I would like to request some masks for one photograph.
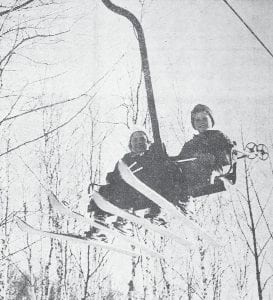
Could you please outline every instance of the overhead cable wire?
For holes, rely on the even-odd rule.
[[[268,53],[273,59],[273,53],[271,51],[263,42],[258,36],[244,20],[236,11],[228,2],[227,0],[222,0],[232,11],[240,20],[250,32],[255,38],[262,46]]]

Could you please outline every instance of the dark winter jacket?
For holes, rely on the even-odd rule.
[[[179,202],[187,202],[188,200],[186,196],[185,186],[183,183],[184,180],[180,170],[175,164],[165,159],[159,159],[155,153],[153,145],[141,155],[137,155],[133,153],[128,153],[123,156],[122,161],[133,171],[135,176],[137,177],[148,186],[163,196],[174,204],[179,205]],[[159,211],[157,205],[129,186],[122,180],[118,168],[118,164],[116,164],[114,171],[110,173],[108,173],[106,178],[108,185],[101,188],[100,193],[105,197],[113,201],[119,206],[123,208],[132,207],[139,209],[150,207],[154,212],[158,213]]]
[[[183,171],[185,175],[187,183],[191,187],[197,185],[202,185],[209,184],[211,175],[213,170],[221,171],[223,166],[229,165],[231,157],[230,157],[233,144],[230,139],[221,132],[217,130],[209,130],[194,136],[190,141],[186,142],[177,158],[178,159],[197,158],[195,161],[183,163]]]
[[[155,154],[153,148],[154,147],[151,147],[143,153],[141,154],[136,154],[132,152],[128,153],[127,153],[123,156],[122,160],[129,168],[133,163],[134,165],[131,169],[133,172],[139,168],[150,169],[151,164],[154,160]],[[111,184],[118,183],[121,179],[118,168],[118,163],[117,163],[114,169],[114,171],[107,174],[106,179],[107,183]],[[147,173],[147,172],[140,171],[135,174],[139,179],[143,179],[143,174]]]

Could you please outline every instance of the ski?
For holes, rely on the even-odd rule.
[[[112,204],[101,196],[99,193],[93,191],[92,198],[98,207],[103,210],[111,214],[113,214],[125,219],[129,221],[144,227],[145,228],[158,233],[163,236],[174,240],[180,244],[187,247],[192,246],[193,243],[183,238],[164,228],[163,228],[159,225],[155,225],[153,224],[149,221],[132,214]]]
[[[70,234],[57,233],[46,231],[40,230],[33,227],[19,218],[17,216],[16,220],[17,226],[24,232],[30,234],[36,234],[41,236],[44,237],[52,238],[64,241],[81,243],[87,245],[92,245],[96,247],[104,248],[104,249],[117,252],[121,254],[124,254],[128,256],[138,256],[142,255],[140,253],[136,251],[132,251],[121,248],[102,242],[89,239],[83,236],[70,235]]]
[[[85,216],[71,210],[58,200],[56,196],[52,193],[50,193],[49,199],[51,204],[53,208],[63,215],[66,216],[71,217],[80,222],[81,223],[85,223],[89,225],[97,228],[110,235],[119,239],[122,239],[132,245],[137,247],[144,252],[145,252],[151,256],[152,256],[160,258],[164,258],[161,254],[156,251],[150,249],[145,246],[134,239],[123,234],[97,221]]]
[[[118,166],[122,179],[129,185],[151,200],[160,207],[167,212],[173,217],[175,218],[194,231],[199,235],[208,241],[214,246],[219,247],[224,246],[218,242],[211,236],[207,233],[197,224],[189,219],[172,204],[162,196],[149,187],[137,178],[131,171],[124,162],[120,160]]]

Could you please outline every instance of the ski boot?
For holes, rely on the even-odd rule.
[[[101,233],[101,230],[94,227],[90,227],[90,230],[88,231],[83,232],[85,233],[86,238],[90,239],[99,240],[106,242],[108,241],[108,240],[105,234]]]
[[[117,217],[115,221],[111,224],[112,226],[123,234],[127,234],[127,229],[125,227],[127,224],[126,220],[122,219],[124,218],[118,217]]]
[[[160,217],[160,210],[156,209],[156,210],[152,208],[149,208],[147,211],[147,212],[144,216],[145,219],[149,219],[152,223],[166,227],[167,223],[164,219],[165,218]]]

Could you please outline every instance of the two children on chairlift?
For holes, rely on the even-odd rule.
[[[191,113],[191,122],[193,127],[198,133],[192,139],[185,143],[178,156],[170,158],[166,155],[167,160],[159,161],[156,159],[154,148],[145,132],[141,130],[135,131],[130,135],[129,146],[130,152],[125,154],[122,159],[131,169],[138,178],[171,202],[183,210],[190,196],[194,197],[202,194],[202,190],[211,184],[211,173],[216,171],[221,174],[224,166],[231,164],[231,150],[234,144],[223,133],[218,130],[212,130],[215,123],[212,112],[208,106],[201,104],[197,104],[193,109]],[[160,212],[160,208],[150,200],[129,186],[121,179],[117,163],[114,170],[106,176],[107,185],[101,187],[99,191],[101,195],[114,204],[122,208],[132,208],[135,210],[147,208],[149,212],[145,217],[156,217]],[[89,209],[94,211],[98,214],[102,213],[91,200]],[[192,161],[186,161],[178,165],[172,161],[186,160],[192,158],[196,159]],[[224,190],[222,182],[219,191]]]

